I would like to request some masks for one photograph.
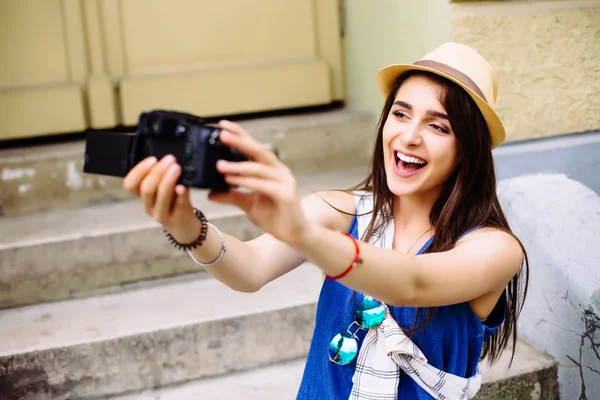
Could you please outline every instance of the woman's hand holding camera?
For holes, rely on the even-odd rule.
[[[235,148],[248,157],[251,161],[239,162],[218,161],[217,170],[225,176],[226,182],[232,186],[248,189],[250,193],[232,189],[225,193],[209,193],[209,199],[216,202],[234,205],[245,211],[252,222],[264,231],[280,240],[293,246],[298,244],[307,236],[310,225],[302,210],[297,191],[297,183],[291,171],[270,151],[254,139],[238,124],[223,120],[219,124],[221,128],[220,140],[226,145]],[[180,243],[192,243],[198,236],[201,223],[195,216],[189,197],[189,189],[176,183],[181,173],[181,168],[174,157],[169,155],[160,160],[150,157],[137,164],[124,179],[124,188],[140,199],[145,212],[159,223]]]
[[[159,161],[154,157],[150,157],[137,164],[125,177],[123,184],[126,189],[140,199],[145,212],[159,223],[179,242],[184,244],[193,242],[198,236],[201,223],[195,216],[189,197],[189,190],[182,185],[177,185],[177,181],[181,173],[181,167],[173,156],[167,155]]]
[[[297,183],[292,173],[277,157],[274,153],[266,149],[262,144],[255,140],[238,124],[227,121],[222,121],[218,124],[221,128],[220,140],[226,145],[235,148],[248,157],[251,161],[239,162],[231,162],[221,161],[217,162],[217,170],[224,175],[227,183],[235,187],[249,189],[251,193],[246,193],[233,189],[226,193],[211,193],[208,198],[219,203],[235,205],[247,213],[250,220],[262,230],[280,240],[293,246],[299,244],[309,232],[310,224],[302,209],[297,190]]]

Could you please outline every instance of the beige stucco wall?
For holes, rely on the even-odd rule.
[[[547,2],[460,3],[452,5],[452,39],[473,46],[497,69],[500,88],[498,110],[506,126],[508,140],[515,140],[596,130],[600,129],[600,49],[600,1],[554,1]]]
[[[467,44],[478,50],[497,70],[499,82],[499,99],[497,109],[506,127],[508,141],[600,130],[600,28],[600,0],[574,1],[488,1],[452,2],[445,0],[379,0],[375,3],[361,0],[346,0],[346,29],[345,46],[347,69],[348,102],[353,107],[378,112],[383,102],[375,85],[374,75],[379,68],[390,63],[414,61],[443,42],[451,40]]]

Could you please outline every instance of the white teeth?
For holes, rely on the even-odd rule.
[[[396,152],[396,157],[400,160],[404,161],[405,162],[417,164],[424,164],[427,162],[423,160],[413,157],[407,156],[399,152]]]

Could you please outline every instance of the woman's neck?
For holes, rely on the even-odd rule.
[[[398,232],[406,232],[423,231],[431,227],[430,218],[431,211],[440,194],[439,192],[429,192],[425,194],[420,193],[406,196],[400,196],[396,197],[394,213],[394,218],[395,230]]]

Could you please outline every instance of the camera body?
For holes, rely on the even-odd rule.
[[[138,132],[134,139],[133,147],[131,153],[131,166],[135,165],[148,156],[154,156],[159,159],[168,154],[174,155],[182,168],[180,183],[189,187],[203,188],[215,190],[225,190],[229,187],[225,182],[223,177],[216,169],[216,162],[221,159],[229,161],[243,161],[248,159],[237,151],[223,144],[219,139],[220,129],[205,124],[203,119],[194,115],[176,112],[159,110],[140,114],[138,126]]]
[[[139,118],[137,132],[133,134],[126,134],[110,132],[88,132],[86,140],[86,150],[84,166],[84,172],[116,176],[124,176],[138,163],[151,155],[160,159],[168,154],[174,155],[183,169],[178,183],[191,187],[207,189],[214,191],[227,191],[229,187],[224,178],[216,169],[216,162],[221,159],[229,161],[244,161],[248,158],[236,150],[225,145],[219,140],[220,128],[205,124],[202,118],[186,113],[160,110],[141,113]]]

